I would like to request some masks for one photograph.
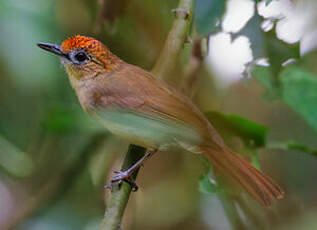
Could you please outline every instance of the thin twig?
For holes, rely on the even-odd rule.
[[[154,75],[165,80],[170,74],[176,65],[181,50],[182,50],[184,42],[186,41],[192,17],[193,0],[180,0],[179,3],[178,8],[174,10],[175,14],[175,19],[166,41],[163,49],[152,71]],[[111,196],[108,200],[108,202],[104,217],[100,225],[99,230],[116,230],[120,229],[121,220],[122,218],[132,189],[130,184],[123,182],[120,187],[114,187]],[[129,150],[126,155],[122,169],[125,169],[130,167],[144,155],[145,149],[134,145],[130,145]],[[137,171],[134,175],[134,179],[137,177]]]
[[[176,18],[170,31],[162,51],[152,71],[157,77],[164,79],[171,76],[172,72],[178,61],[179,54],[183,47],[184,43],[186,40],[188,35],[188,31],[192,17],[193,0],[180,0],[178,7],[174,11]]]
[[[195,90],[195,86],[198,79],[198,73],[201,68],[205,55],[202,49],[202,43],[205,39],[198,38],[193,41],[193,45],[189,62],[187,67],[185,70],[184,78],[181,85],[180,86],[180,90],[191,98],[194,96]]]
[[[299,151],[312,155],[316,157],[317,155],[317,149],[314,149],[299,142],[295,141],[289,141],[287,142],[272,142],[268,143],[265,147],[267,149],[277,149],[286,151],[287,150],[292,150]]]

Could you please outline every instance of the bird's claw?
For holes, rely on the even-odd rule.
[[[112,186],[113,188],[112,184],[107,184],[103,187],[106,189],[112,190]]]
[[[128,171],[122,171],[116,170],[113,172],[117,175],[113,176],[113,177],[111,181],[113,182],[117,182],[125,179],[129,179],[131,175],[130,174]]]
[[[118,184],[120,186],[122,183],[124,181],[128,183],[129,183],[132,188],[132,191],[136,191],[138,190],[138,186],[131,178],[131,176],[129,172],[127,171],[123,171],[115,170],[114,173],[118,175],[113,176],[113,178],[111,180],[111,184],[108,184],[104,187],[107,189],[113,190],[112,189],[114,184]]]

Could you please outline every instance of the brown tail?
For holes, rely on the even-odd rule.
[[[265,175],[255,168],[249,163],[243,159],[226,147],[224,147],[222,152],[216,151],[210,147],[203,147],[203,153],[208,159],[212,164],[216,171],[220,172],[224,176],[234,180],[236,182],[242,187],[253,197],[260,203],[265,207],[269,207],[274,199],[281,199],[284,195],[284,191],[269,177]]]

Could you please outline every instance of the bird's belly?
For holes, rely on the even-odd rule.
[[[131,143],[147,147],[162,149],[166,149],[172,145],[188,146],[187,150],[192,151],[193,148],[201,143],[202,139],[198,132],[195,129],[183,124],[173,121],[168,121],[151,118],[125,110],[106,109],[101,112],[97,112],[98,118],[111,132],[123,139]]]

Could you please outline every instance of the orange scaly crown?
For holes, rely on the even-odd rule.
[[[104,44],[97,40],[91,37],[81,36],[82,35],[78,35],[71,37],[63,41],[61,45],[61,49],[63,52],[68,53],[73,50],[75,50],[84,49],[87,53],[91,55],[101,63],[103,64],[105,69],[110,71],[113,70],[120,64],[121,60],[109,51],[109,50]]]
[[[70,52],[71,50],[78,49],[84,49],[88,51],[100,51],[107,50],[107,48],[99,41],[93,38],[79,35],[76,35],[74,36],[66,39],[62,42],[61,47],[62,51],[66,53]]]

